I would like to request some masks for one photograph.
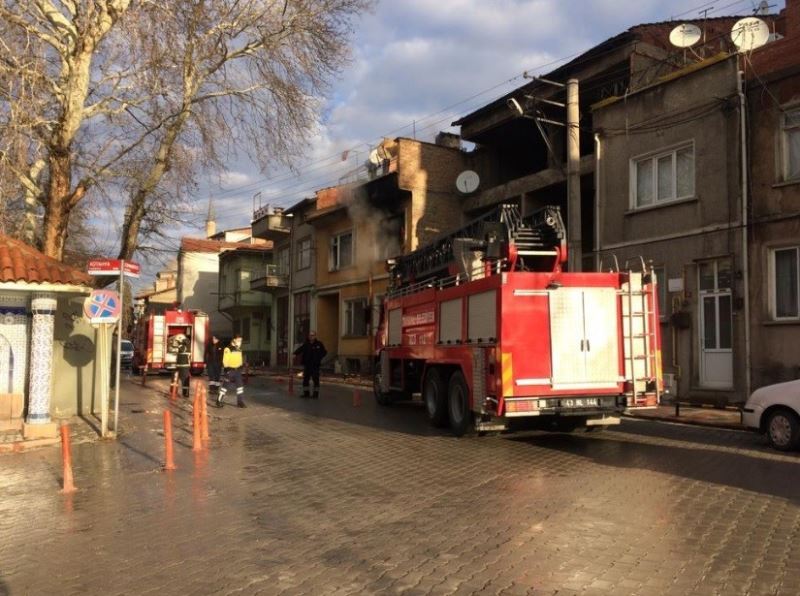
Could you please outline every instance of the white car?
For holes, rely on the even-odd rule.
[[[745,426],[766,434],[772,446],[776,449],[786,451],[800,447],[800,380],[795,380],[762,387],[754,391],[743,408],[742,421]]]

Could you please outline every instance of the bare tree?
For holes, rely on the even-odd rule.
[[[71,212],[92,192],[114,209],[125,203],[119,255],[131,258],[142,238],[148,242],[185,215],[198,173],[223,170],[225,160],[232,152],[245,153],[265,168],[271,163],[289,163],[303,145],[321,107],[321,99],[333,77],[346,62],[353,21],[373,0],[49,0],[3,0],[0,4],[0,148],[0,191],[10,187],[3,195],[25,206],[29,231],[35,210],[43,209],[42,248],[46,254],[63,259]]]
[[[150,234],[160,229],[159,218],[169,212],[159,188],[174,166],[180,163],[182,175],[191,178],[197,168],[222,168],[221,157],[230,153],[232,143],[266,168],[270,162],[288,163],[302,145],[318,114],[329,83],[348,58],[352,19],[371,4],[371,0],[198,0],[151,7],[148,18],[141,21],[151,27],[149,36],[138,34],[127,37],[142,44],[132,53],[146,56],[151,68],[144,74],[154,91],[145,104],[127,111],[136,123],[149,131],[149,165],[137,178],[139,185],[131,193],[122,232],[120,258],[130,258],[136,249],[144,221]],[[152,39],[169,40],[169,44],[153,44]]]
[[[85,120],[109,109],[109,97],[99,97],[90,102],[90,93],[98,86],[93,79],[93,67],[104,38],[129,7],[130,0],[6,0],[0,7],[4,59],[0,65],[4,94],[2,98],[3,131],[2,164],[14,172],[29,211],[36,200],[45,205],[41,247],[47,255],[62,259],[70,213],[83,198],[93,182],[92,175],[86,175],[73,182],[78,137]]]

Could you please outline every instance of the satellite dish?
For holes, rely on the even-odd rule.
[[[459,191],[465,194],[469,194],[473,192],[478,188],[480,180],[478,174],[471,170],[465,170],[459,174],[456,180],[456,186]]]
[[[374,148],[369,154],[368,159],[369,163],[375,167],[381,166],[383,160],[377,148]]]
[[[671,32],[669,36],[669,40],[672,45],[679,48],[687,48],[696,44],[702,38],[702,32],[700,28],[693,24],[685,23],[675,27]]]
[[[770,32],[766,23],[760,19],[753,17],[746,17],[736,22],[733,26],[731,32],[731,37],[732,41],[737,47],[740,52],[749,52],[766,44],[769,40]]]

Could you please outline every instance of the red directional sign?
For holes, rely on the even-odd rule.
[[[105,276],[120,275],[122,269],[124,269],[124,275],[128,277],[139,277],[140,271],[140,264],[131,261],[116,259],[97,259],[88,261],[87,272],[91,275]]]

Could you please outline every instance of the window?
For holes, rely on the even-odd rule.
[[[367,336],[367,323],[369,313],[367,309],[367,301],[364,297],[358,299],[345,301],[345,324],[344,335],[349,336]]]
[[[237,292],[246,292],[250,290],[251,271],[247,270],[238,270],[237,275]]]
[[[301,343],[305,341],[310,330],[310,292],[303,292],[294,295],[294,334],[296,343]]]
[[[381,313],[383,308],[383,303],[385,298],[384,295],[376,295],[373,301],[372,308],[371,333],[372,331],[373,335],[377,330],[380,324]]]
[[[694,196],[694,145],[690,143],[674,149],[632,160],[631,171],[631,191],[633,208],[640,208]]]
[[[283,276],[288,275],[289,271],[290,255],[290,251],[288,247],[279,250],[277,256],[277,274]]]
[[[311,265],[311,253],[312,249],[311,242],[311,238],[307,237],[299,241],[297,245],[296,270],[308,269]]]
[[[242,321],[237,319],[233,320],[232,327],[233,327],[232,331],[234,336],[239,335],[241,334],[242,330]]]
[[[774,250],[771,255],[770,272],[772,291],[772,303],[771,307],[772,315],[775,320],[788,320],[800,318],[800,247],[789,247]]]
[[[251,324],[250,323],[251,321],[249,317],[241,319],[241,325],[242,343],[249,343],[250,339]]]
[[[796,180],[800,179],[800,106],[787,111],[783,114],[782,130],[783,173],[783,181]]]
[[[329,271],[335,271],[352,265],[353,259],[353,235],[351,230],[337,235],[331,238],[330,242]]]

